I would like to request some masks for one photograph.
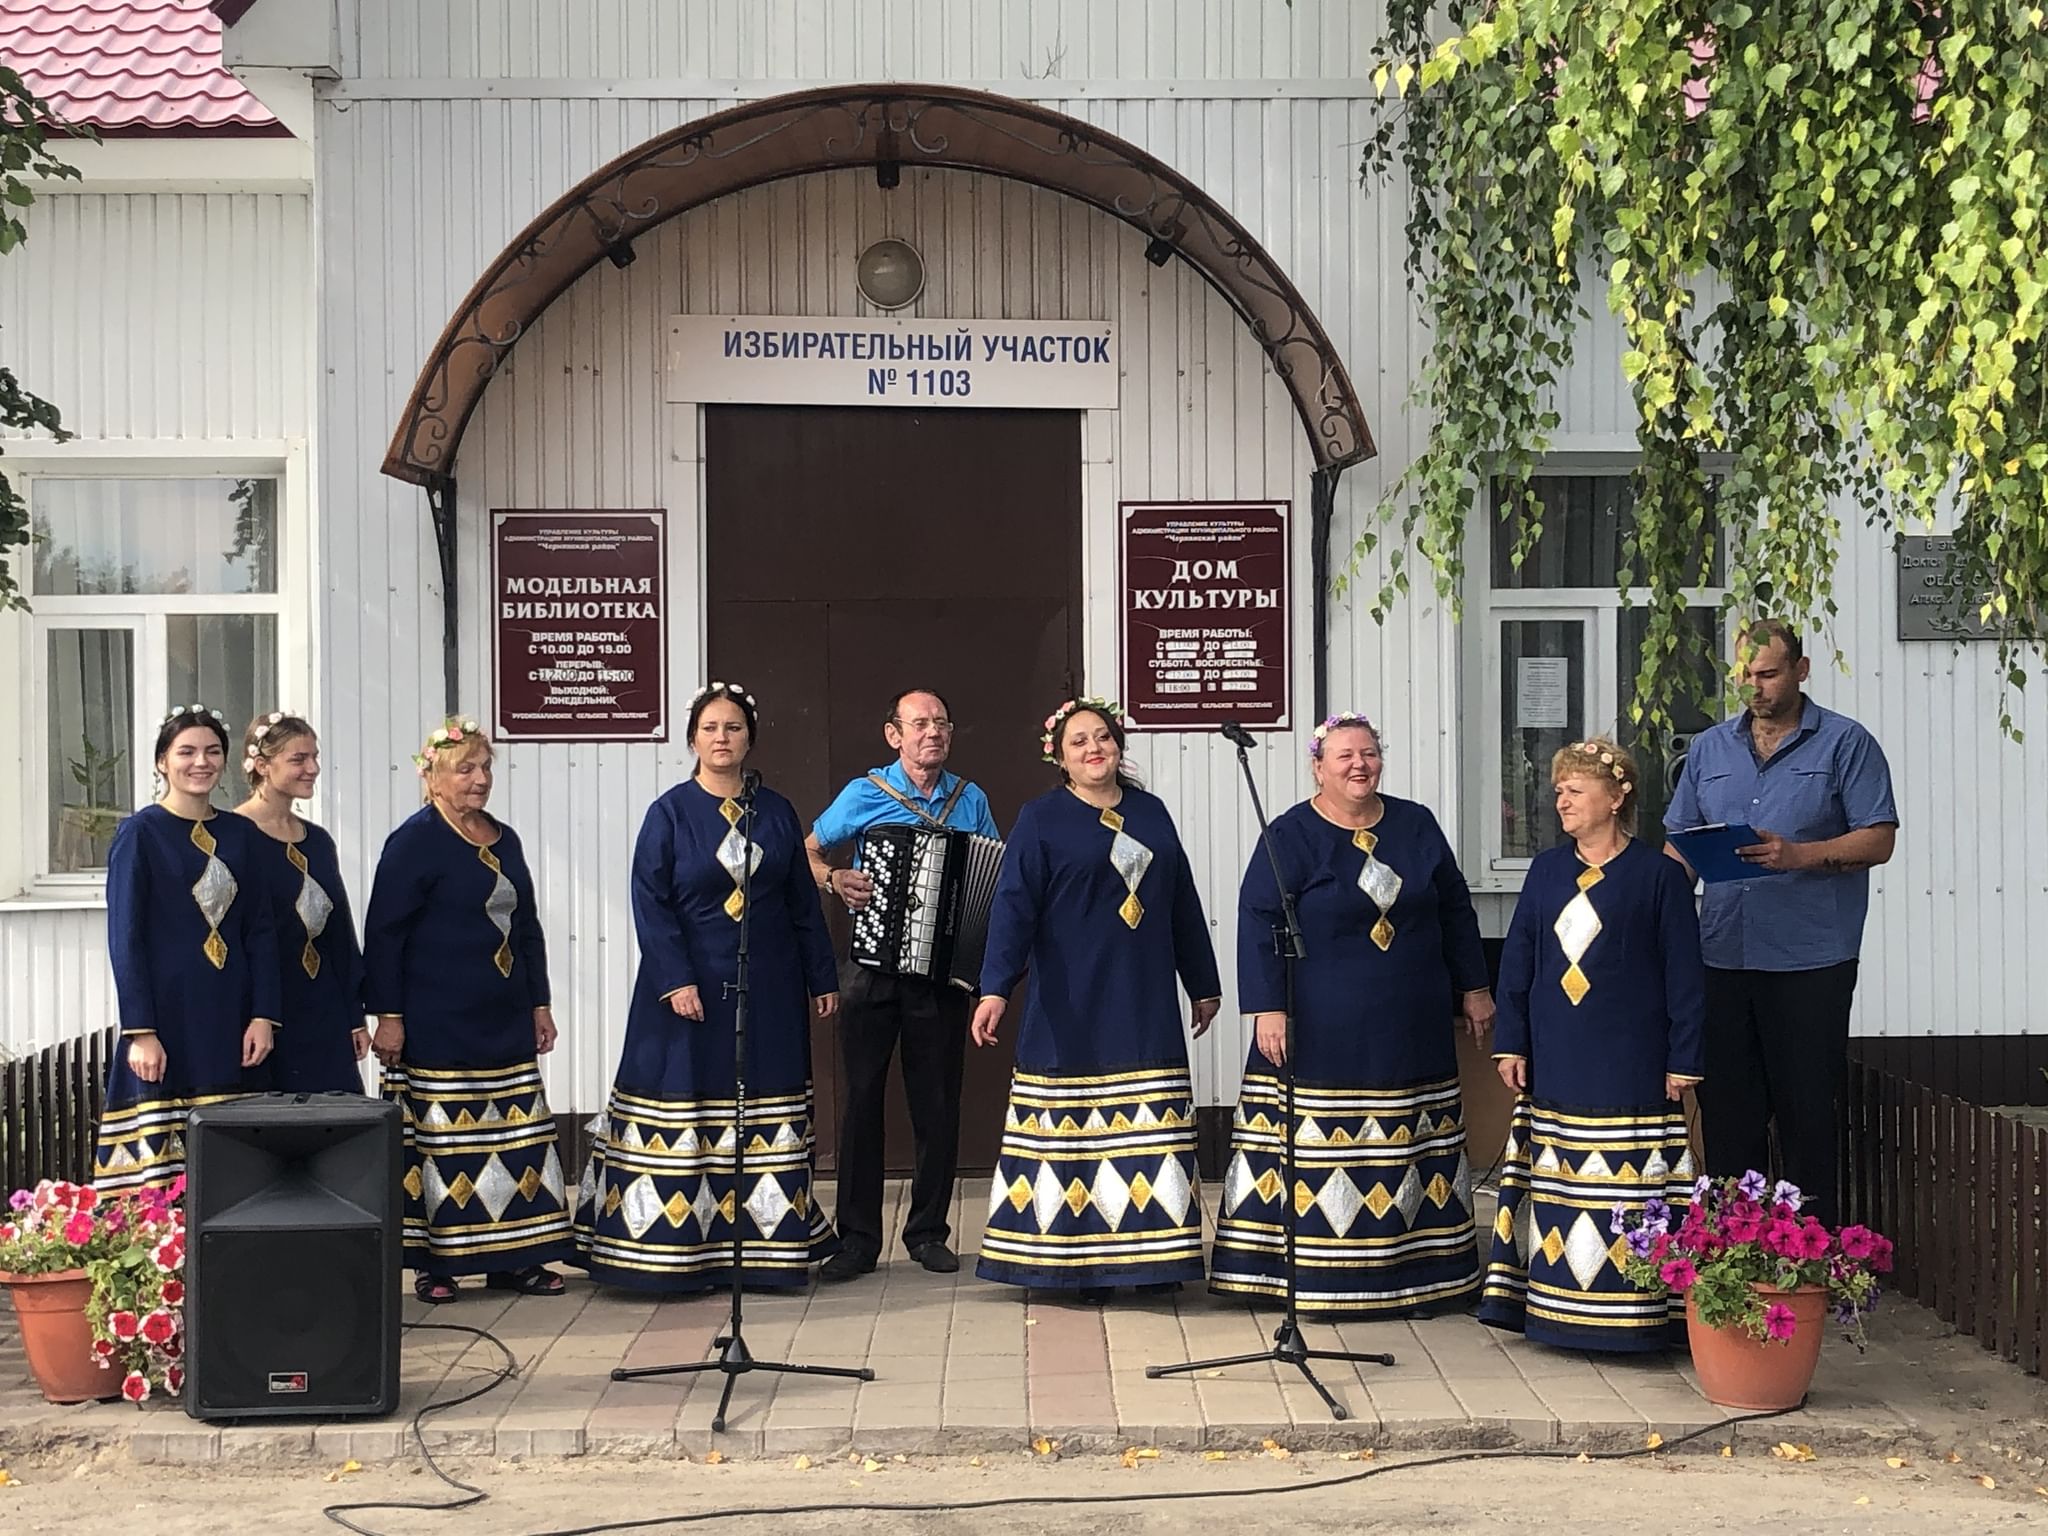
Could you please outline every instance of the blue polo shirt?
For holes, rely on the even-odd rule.
[[[882,791],[866,775],[850,781],[811,828],[820,848],[827,851],[854,840],[870,826],[915,822],[918,818],[906,807]],[[959,776],[943,770],[929,796],[920,793],[898,760],[876,771],[888,784],[936,819],[960,782]],[[1000,837],[985,795],[979,787],[968,782],[944,822],[947,826],[992,838]]]
[[[1757,757],[1748,711],[1695,736],[1664,819],[1671,832],[1711,824],[1745,824],[1798,843],[1836,838],[1854,830],[1898,822],[1888,764],[1875,738],[1859,724],[1804,697],[1800,724],[1767,761]],[[1700,934],[1705,964],[1717,969],[1783,972],[1820,969],[1858,958],[1868,905],[1869,873],[1801,870],[1703,886]]]

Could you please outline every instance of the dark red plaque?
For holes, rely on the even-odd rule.
[[[657,742],[666,741],[665,514],[660,510],[615,512],[497,510],[491,513],[495,732],[501,740]]]
[[[1131,729],[1203,731],[1227,722],[1286,730],[1291,696],[1288,513],[1287,502],[1125,502],[1119,506],[1122,628],[1122,699]]]

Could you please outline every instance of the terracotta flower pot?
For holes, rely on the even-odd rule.
[[[87,1312],[92,1286],[85,1270],[74,1269],[35,1275],[0,1274],[0,1282],[6,1283],[19,1322],[25,1355],[41,1392],[52,1403],[69,1404],[119,1396],[120,1375],[98,1367],[92,1353],[93,1335]]]
[[[1758,1340],[1737,1324],[1714,1329],[1702,1323],[1690,1295],[1686,1301],[1690,1351],[1702,1391],[1710,1401],[1722,1406],[1755,1411],[1772,1411],[1796,1407],[1806,1395],[1815,1374],[1824,1333],[1826,1294],[1824,1286],[1805,1287],[1790,1291],[1759,1285],[1754,1288],[1767,1305],[1779,1301],[1793,1309],[1797,1328],[1790,1339],[1782,1341]]]

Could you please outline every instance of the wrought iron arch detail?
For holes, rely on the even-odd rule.
[[[1300,416],[1317,472],[1333,472],[1375,453],[1366,418],[1333,343],[1282,268],[1221,205],[1157,158],[1076,118],[1014,99],[952,88],[904,85],[837,87],[775,97],[718,112],[660,135],[593,173],[538,216],[503,251],[466,294],[423,365],[381,467],[394,477],[428,487],[451,476],[465,427],[499,365],[548,305],[601,259],[649,229],[720,197],[788,177],[888,163],[982,172],[1035,184],[1089,204],[1174,249],[1230,304],[1261,347]]]

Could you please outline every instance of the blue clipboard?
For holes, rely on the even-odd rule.
[[[1754,829],[1746,824],[1713,824],[1669,833],[1668,837],[1703,881],[1710,884],[1761,878],[1779,873],[1745,861],[1737,856],[1736,849],[1756,845],[1760,839]]]

